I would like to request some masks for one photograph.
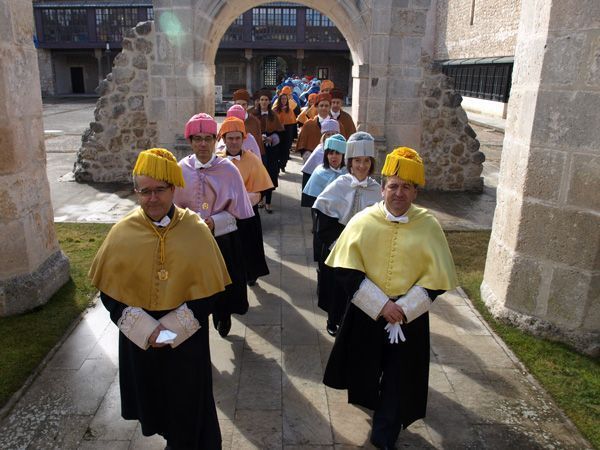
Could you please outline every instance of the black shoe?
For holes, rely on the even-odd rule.
[[[247,283],[248,286],[251,287],[256,285],[256,279],[252,280],[248,280]]]
[[[335,337],[337,333],[338,329],[338,326],[330,323],[331,322],[327,321],[326,330],[329,335],[333,337]]]
[[[285,168],[281,168],[281,172],[284,173],[286,173],[286,169]]]
[[[229,316],[228,318],[220,320],[218,323],[218,327],[217,329],[221,337],[226,337],[228,334],[231,328],[231,319]]]

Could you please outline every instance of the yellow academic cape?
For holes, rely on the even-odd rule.
[[[393,298],[405,294],[414,284],[432,290],[450,290],[458,286],[453,260],[444,234],[437,220],[425,209],[412,205],[406,213],[409,219],[408,224],[387,221],[382,201],[367,208],[353,217],[343,231],[326,261],[328,266],[359,270],[378,286],[388,297]]]
[[[242,150],[240,160],[235,159],[231,159],[231,161],[238,169],[243,179],[246,192],[251,193],[258,193],[274,188],[273,184],[267,171],[261,160],[255,155],[249,151]],[[225,158],[226,156],[225,151],[218,155]]]
[[[135,209],[112,228],[95,256],[88,274],[94,286],[116,300],[129,306],[141,307],[147,310],[158,311],[175,309],[186,301],[208,297],[224,290],[231,281],[218,246],[207,225],[194,213],[189,210],[175,207],[175,212],[170,224],[164,228],[156,228],[140,207]]]

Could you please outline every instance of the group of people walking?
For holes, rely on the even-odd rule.
[[[220,128],[209,114],[197,113],[185,123],[184,132],[193,153],[179,161],[166,148],[141,151],[133,170],[133,182],[140,206],[112,228],[93,261],[90,276],[119,331],[119,356],[122,416],[140,421],[144,435],[159,434],[166,439],[168,449],[221,449],[221,438],[213,394],[208,330],[209,316],[222,338],[230,333],[232,314],[245,314],[249,309],[247,289],[269,272],[265,257],[259,208],[271,212],[271,194],[277,186],[280,171],[285,171],[300,116],[306,116],[295,145],[304,160],[301,206],[310,207],[313,220],[313,255],[318,267],[318,306],[327,312],[327,332],[337,338],[325,370],[324,383],[334,388],[348,390],[348,401],[374,410],[372,441],[378,448],[394,448],[400,430],[425,415],[429,358],[428,310],[435,297],[457,285],[452,260],[443,232],[431,213],[412,204],[425,180],[424,164],[416,151],[402,146],[387,154],[381,186],[375,179],[375,143],[371,134],[356,131],[352,118],[343,111],[334,111],[333,83],[324,81],[314,101],[314,116],[309,119],[310,107],[296,115],[297,106],[285,86],[274,99],[266,90],[252,96],[244,89],[234,92],[234,102]]]

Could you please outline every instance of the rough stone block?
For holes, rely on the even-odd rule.
[[[595,275],[591,277],[586,304],[587,309],[584,316],[583,327],[584,330],[597,333],[600,328],[600,275]]]
[[[582,324],[587,307],[591,278],[590,274],[573,269],[561,267],[554,267],[550,286],[549,295],[547,302],[547,319],[558,325],[568,328],[574,328],[578,327]]]
[[[542,83],[557,84],[571,84],[577,81],[581,63],[583,60],[585,34],[580,32],[573,31],[567,35],[553,36],[549,36],[545,46],[544,63],[541,80]]]
[[[569,176],[569,185],[567,197],[567,201],[569,205],[595,211],[600,211],[600,195],[597,194],[600,192],[600,156],[584,154],[573,154],[571,157],[571,168]]]
[[[600,228],[600,218],[597,214],[573,210],[566,212],[562,206],[555,207],[526,200],[523,204],[522,216],[520,220],[520,228],[516,251],[525,255],[542,260],[548,260],[585,270],[597,270],[598,256],[600,249],[600,239],[591,240],[590,236],[597,236]]]
[[[600,101],[600,93],[576,91],[551,91],[543,90],[538,96],[535,119],[531,139],[533,144],[543,147],[563,148],[566,152],[579,147],[592,149],[597,147],[600,137],[600,128],[597,124],[597,114]]]
[[[378,122],[383,123],[385,120],[385,102],[377,101],[373,100],[369,100],[367,112],[367,119],[369,123],[374,123]]]
[[[558,32],[566,30],[583,29],[597,29],[598,21],[598,17],[600,17],[600,3],[594,0],[563,0],[559,2],[552,2],[549,23],[549,31],[554,32]]]
[[[388,36],[372,35],[370,38],[370,42],[369,63],[372,65],[388,65],[388,51],[390,43]]]
[[[391,34],[400,35],[417,35],[421,36],[425,34],[426,22],[426,12],[420,11],[409,10],[396,7],[393,7],[392,16]]]
[[[7,278],[3,278],[0,282],[0,316],[4,316],[22,313],[46,303],[50,298],[61,286],[67,282],[70,276],[68,258],[59,250],[53,253],[41,264],[30,273],[26,267],[20,267],[28,271],[22,274]],[[15,260],[15,268],[23,265],[19,262],[24,260],[23,256],[27,252],[21,252]],[[24,239],[13,232],[14,239],[20,242],[21,250]],[[16,246],[12,246],[12,251],[18,250]],[[3,250],[2,255],[11,255]]]
[[[409,124],[416,124],[421,122],[421,102],[418,100],[408,100],[410,101],[392,102],[392,108],[391,121],[392,123]]]
[[[523,195],[542,200],[553,202],[558,200],[560,193],[560,181],[563,177],[564,172],[567,159],[565,153],[544,149],[540,149],[532,148],[529,155],[529,159],[524,186]]]
[[[113,67],[113,76],[114,82],[116,85],[129,83],[133,79],[135,75],[135,71],[133,69],[126,67]]]

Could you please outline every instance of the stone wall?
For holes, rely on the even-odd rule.
[[[32,3],[19,0],[0,0],[0,66],[0,146],[2,153],[0,166],[0,256],[0,316],[18,314],[43,304],[69,279],[69,260],[60,250],[54,230],[53,213],[47,176],[37,55],[32,43],[33,27]]]
[[[153,21],[138,24],[126,33],[122,44],[124,49],[114,60],[113,71],[100,84],[98,88],[99,97],[94,114],[95,119],[82,137],[82,145],[78,152],[74,168],[76,181],[113,182],[130,182],[132,169],[140,151],[156,146],[157,138],[157,123],[149,120],[150,90],[149,72],[154,59],[154,37]]]
[[[48,49],[38,49],[37,51],[39,70],[41,90],[42,97],[51,96],[55,95],[54,75],[52,61],[52,51]]]
[[[422,121],[423,125],[421,151],[421,155],[425,163],[427,186],[427,190],[460,191],[481,192],[483,189],[482,164],[485,160],[485,155],[479,151],[480,145],[475,133],[468,123],[467,115],[461,106],[462,97],[454,91],[452,80],[442,73],[440,69],[429,60],[425,58],[424,65],[426,70],[422,87],[420,91],[422,107]]]
[[[435,52],[434,57],[437,60],[514,55],[516,43],[521,7],[521,0],[476,0],[472,1],[441,0],[437,2]]]
[[[497,203],[481,292],[483,299],[493,313],[539,335],[562,340],[589,354],[600,355],[600,195],[600,128],[597,123],[600,100],[600,1],[548,0],[544,2],[525,0],[523,4],[508,117],[499,177]]]
[[[435,24],[435,9],[431,0],[411,0],[404,2],[345,3],[331,2],[325,6],[317,0],[307,0],[302,3],[320,10],[334,21],[347,40],[353,59],[353,115],[360,130],[370,132],[387,152],[400,145],[414,148],[422,154],[428,165],[429,189],[478,192],[482,189],[481,171],[483,158],[460,105],[460,100],[439,74],[431,75]],[[257,5],[245,0],[233,0],[214,9],[212,0],[173,0],[167,4],[155,4],[155,17],[164,27],[153,30],[151,24],[138,25],[124,41],[122,54],[116,58],[113,73],[101,83],[95,121],[85,135],[74,169],[77,181],[129,181],[131,169],[139,151],[150,146],[161,146],[174,150],[180,157],[186,147],[182,139],[183,126],[190,116],[201,111],[211,113],[214,109],[215,58],[222,34],[241,11]]]

